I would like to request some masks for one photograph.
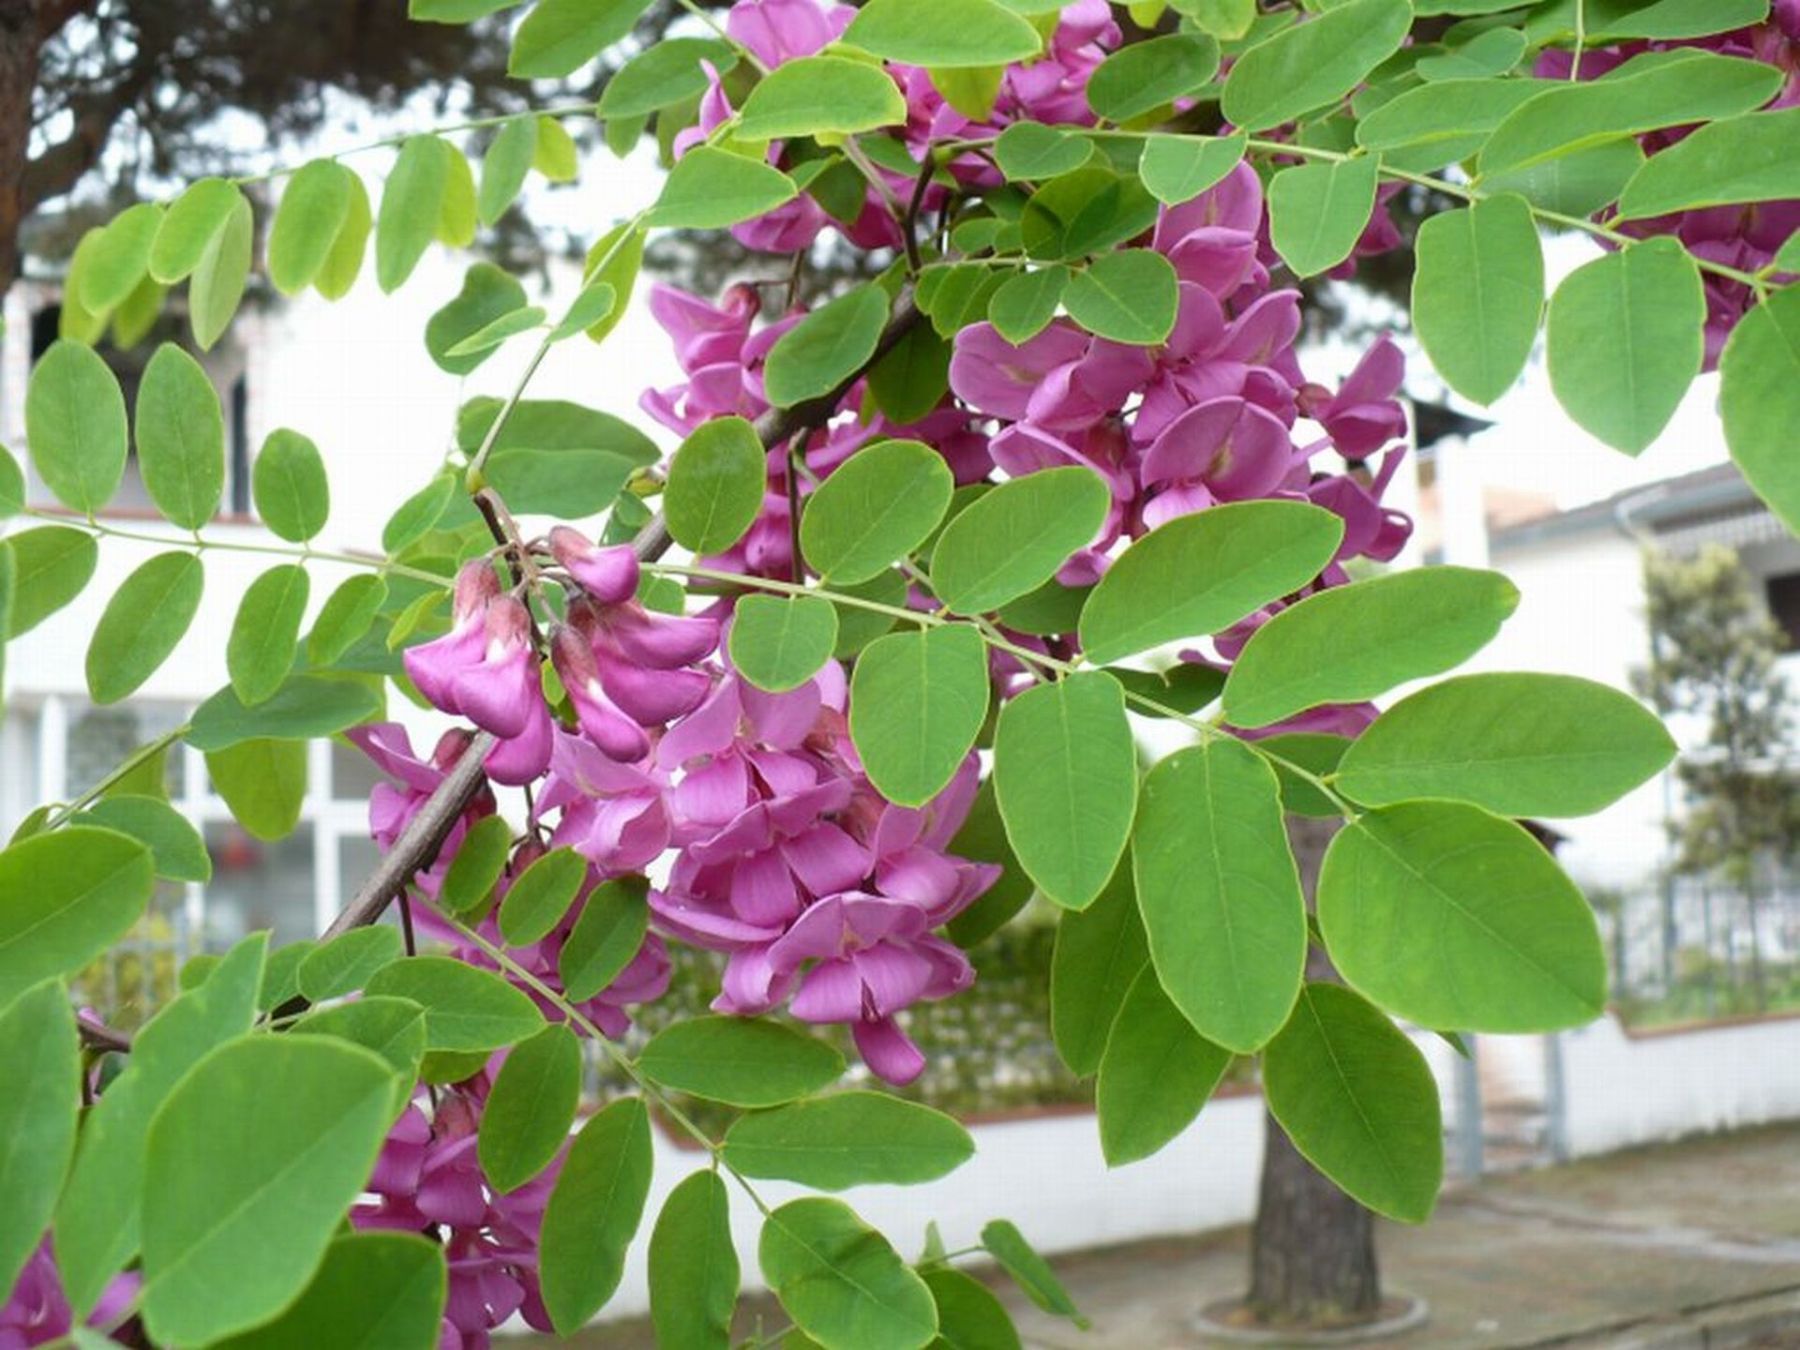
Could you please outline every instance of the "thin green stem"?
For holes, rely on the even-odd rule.
[[[1574,17],[1575,35],[1572,64],[1568,79],[1572,82],[1580,80],[1581,63],[1586,43],[1586,29],[1585,0],[1575,0],[1575,13]]]
[[[56,828],[138,768],[182,739],[191,728],[191,724],[184,723],[178,727],[141,746],[92,787],[70,802],[63,805],[46,820],[44,828],[48,830]]]

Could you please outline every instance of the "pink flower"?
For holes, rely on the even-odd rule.
[[[429,762],[420,759],[413,753],[406,730],[397,723],[365,724],[349,729],[344,735],[397,783],[378,783],[372,791],[370,802],[370,833],[384,851],[392,848],[399,836],[465,752],[473,737],[468,731],[457,727],[442,734]],[[470,824],[495,810],[493,793],[483,786],[453,826],[431,867],[417,876],[417,884],[430,895],[435,893]]]
[[[47,1233],[26,1261],[4,1303],[0,1305],[0,1350],[17,1350],[49,1344],[68,1338],[76,1322],[63,1288]],[[113,1277],[83,1325],[102,1329],[119,1320],[132,1306],[142,1283],[140,1274],[130,1272]]]
[[[597,546],[579,532],[566,526],[557,526],[550,531],[549,541],[552,552],[558,562],[595,601],[604,604],[622,603],[633,598],[639,586],[640,564],[634,548],[627,544],[605,547]]]
[[[1161,489],[1143,508],[1144,522],[1151,527],[1222,501],[1247,500],[1269,496],[1289,474],[1294,449],[1285,426],[1265,410],[1240,398],[1226,397],[1199,404],[1170,422],[1144,456],[1141,473],[1144,487]]]
[[[532,704],[542,702],[531,636],[531,619],[523,604],[513,596],[500,593],[490,564],[483,558],[465,564],[457,579],[452,630],[441,638],[406,649],[403,659],[408,675],[428,699],[442,711],[465,716],[502,740],[523,735],[532,719]]]
[[[1405,412],[1395,397],[1405,377],[1404,355],[1392,341],[1384,337],[1371,346],[1336,394],[1320,399],[1325,390],[1309,385],[1301,398],[1309,414],[1323,426],[1341,455],[1351,461],[1362,461],[1405,433]]]

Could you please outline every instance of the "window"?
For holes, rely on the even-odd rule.
[[[1769,577],[1766,581],[1766,598],[1771,617],[1785,636],[1785,649],[1789,651],[1800,650],[1800,571]]]

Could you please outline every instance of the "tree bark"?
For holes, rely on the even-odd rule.
[[[1251,1283],[1245,1306],[1261,1321],[1280,1324],[1335,1324],[1368,1319],[1378,1312],[1382,1301],[1372,1215],[1302,1158],[1271,1115],[1266,1115],[1266,1141],[1258,1208],[1251,1243]],[[1304,889],[1310,905],[1324,851],[1337,822],[1290,816],[1289,831]],[[1328,960],[1316,949],[1309,952],[1306,977],[1313,980],[1336,978]]]
[[[33,93],[38,78],[40,41],[39,17],[35,0],[0,0],[0,297],[6,293],[18,273],[18,234],[28,210],[25,198],[25,176],[28,165]]]

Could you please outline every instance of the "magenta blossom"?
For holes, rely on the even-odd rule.
[[[75,1326],[74,1312],[67,1299],[53,1255],[49,1235],[45,1236],[25,1263],[4,1304],[0,1304],[0,1350],[22,1350],[68,1339]],[[83,1325],[97,1329],[112,1326],[132,1307],[142,1282],[139,1273],[131,1272],[113,1277]]]

